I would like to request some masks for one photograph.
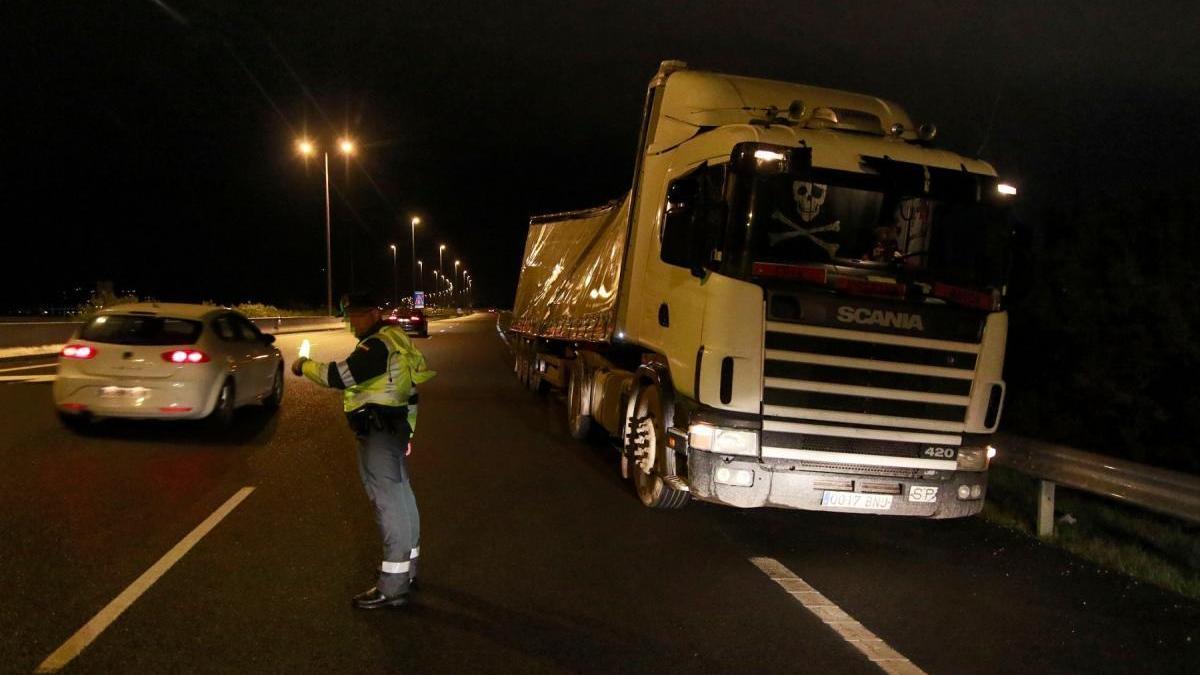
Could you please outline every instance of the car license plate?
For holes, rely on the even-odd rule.
[[[889,510],[892,505],[893,495],[866,494],[852,492],[830,491],[823,491],[822,506],[870,510]]]
[[[912,502],[927,503],[931,503],[936,502],[938,487],[934,486],[922,486],[914,485],[909,488],[908,501]]]
[[[149,390],[143,387],[128,387],[106,386],[101,388],[100,392],[101,398],[138,398],[143,397],[147,394]]]

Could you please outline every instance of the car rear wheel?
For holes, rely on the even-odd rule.
[[[263,401],[263,405],[269,410],[277,410],[280,406],[283,399],[284,391],[284,378],[282,364],[276,371],[274,377],[271,391]]]
[[[227,379],[222,384],[213,410],[206,420],[210,428],[215,431],[224,431],[229,429],[233,423],[235,408],[235,392],[232,380]]]
[[[75,433],[86,433],[90,428],[92,421],[90,415],[84,414],[72,414],[59,411],[57,414],[59,420],[63,427]]]

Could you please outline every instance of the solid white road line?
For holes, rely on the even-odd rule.
[[[750,561],[827,625],[835,631],[848,643],[857,649],[889,675],[925,675],[924,671],[895,650],[848,614],[801,579],[785,566],[772,558],[754,557]]]
[[[89,645],[130,606],[197,543],[248,496],[256,488],[248,486],[242,488],[193,530],[50,655],[36,668],[35,673],[48,673],[57,671],[66,665]]]

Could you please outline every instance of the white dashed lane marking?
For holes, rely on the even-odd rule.
[[[256,488],[249,486],[243,487],[164,555],[40,664],[35,673],[57,672],[77,656],[197,543],[242,502]]]
[[[771,558],[757,557],[749,559],[752,563],[844,639],[889,675],[926,675],[922,670],[901,654],[892,649],[889,645],[778,561]]]

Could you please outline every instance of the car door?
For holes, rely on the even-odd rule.
[[[272,389],[276,363],[274,348],[266,342],[262,334],[253,323],[241,315],[233,314],[232,320],[239,333],[242,349],[245,354],[248,385],[247,390],[247,400],[258,400],[270,393]]]
[[[253,398],[256,392],[252,369],[253,356],[235,320],[236,316],[232,314],[222,314],[213,320],[212,328],[223,350],[223,355],[233,375],[235,383],[235,405],[241,405]]]

